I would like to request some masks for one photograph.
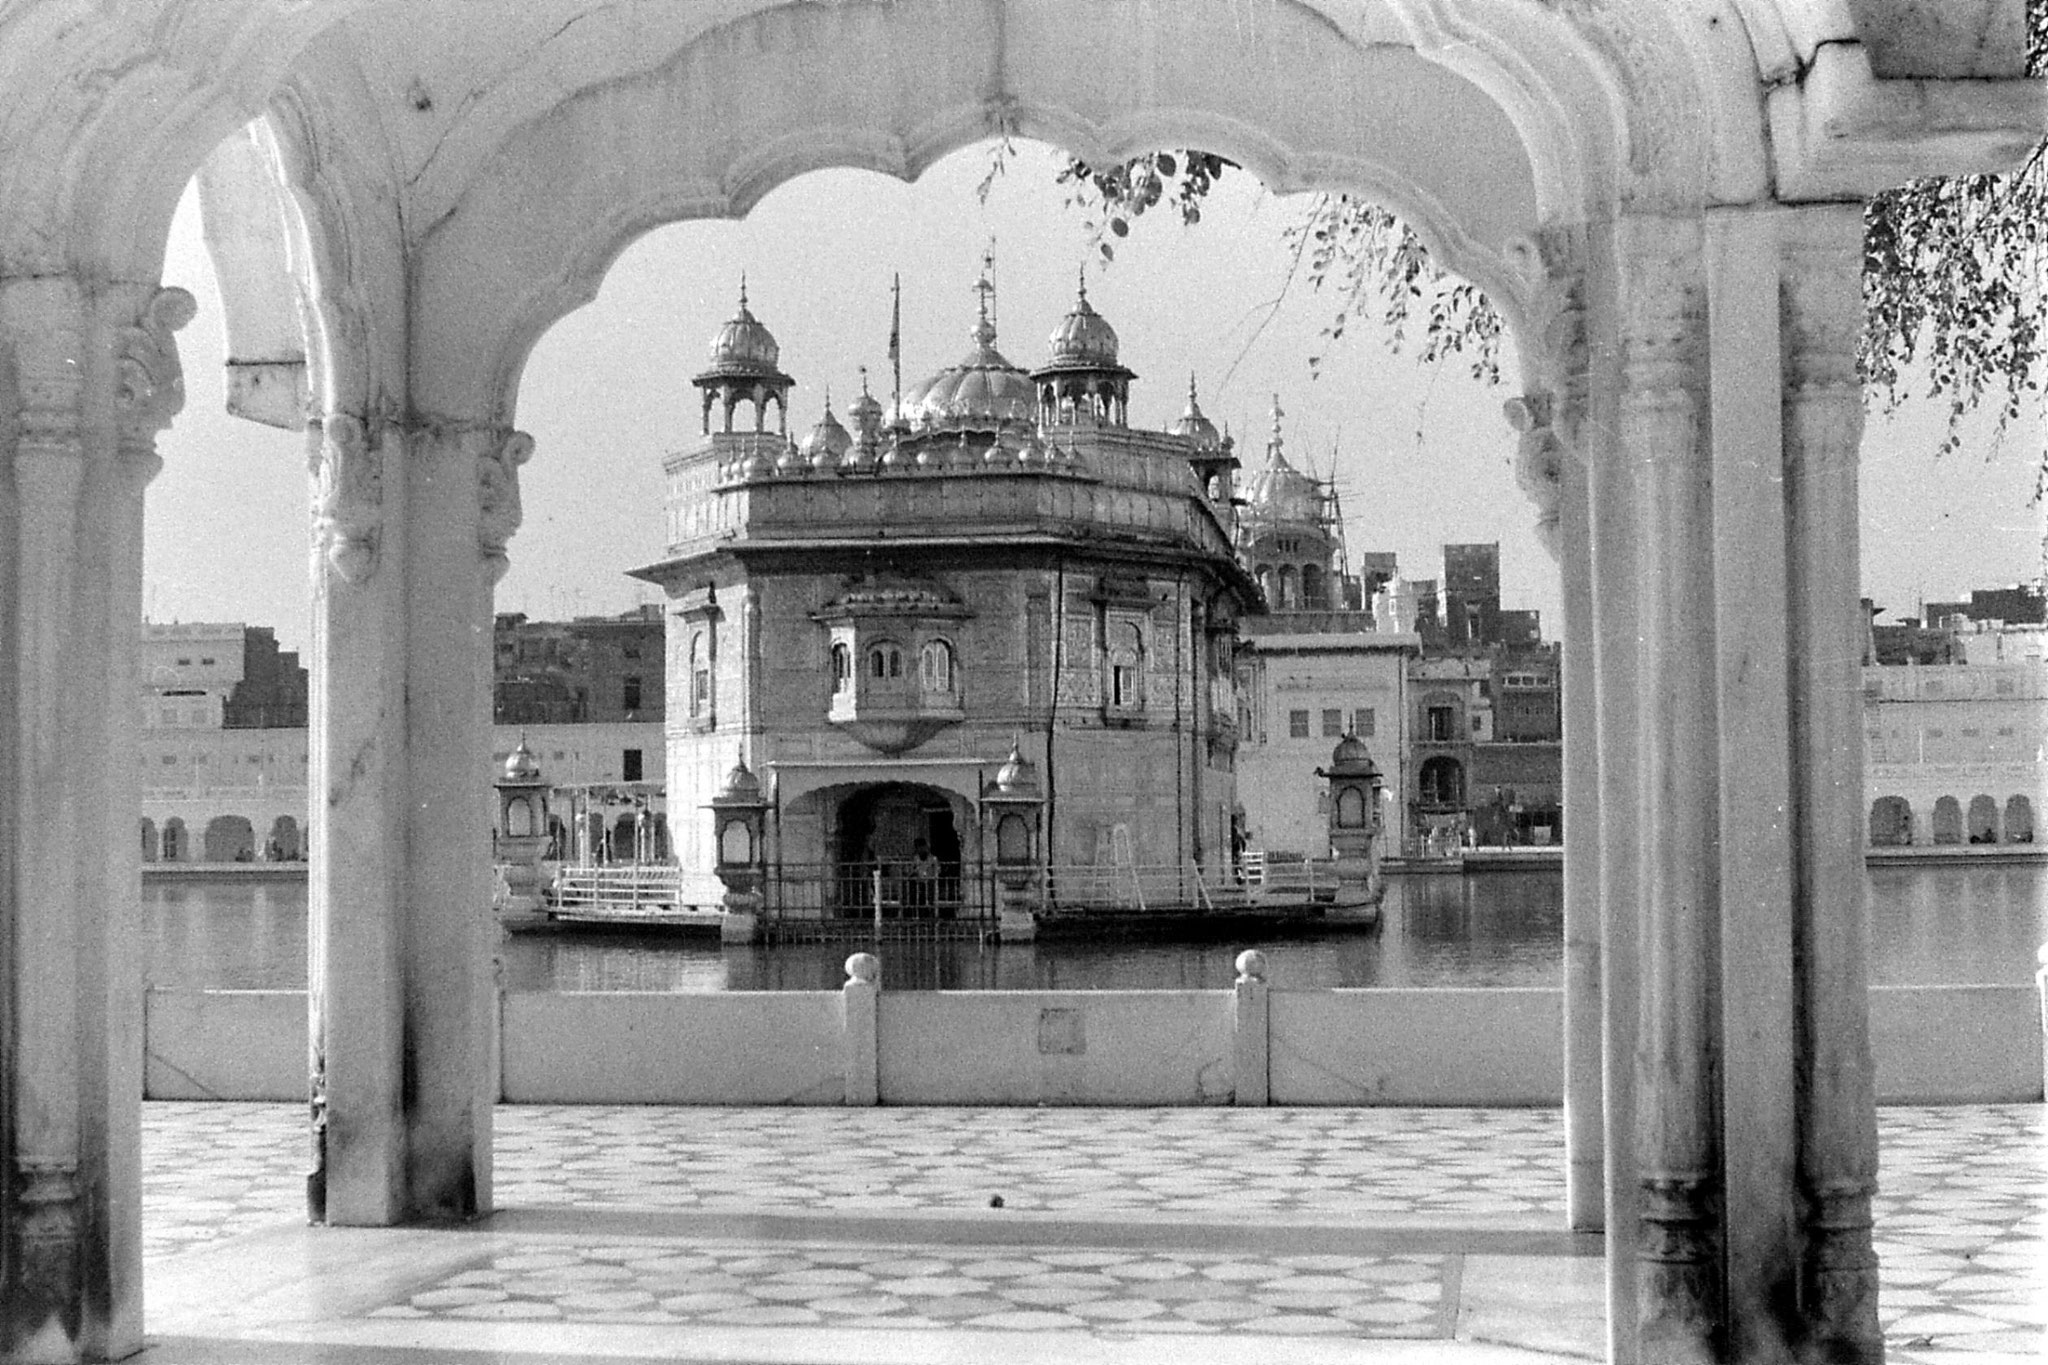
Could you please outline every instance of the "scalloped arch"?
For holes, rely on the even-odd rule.
[[[900,48],[895,7],[849,6],[773,12],[773,34],[751,32],[748,18],[705,33],[665,65],[583,92],[510,135],[420,243],[415,272],[413,403],[424,415],[504,422],[528,352],[550,325],[593,297],[612,261],[637,236],[665,222],[742,214],[777,184],[824,166],[853,166],[912,180],[940,157],[993,133],[1034,136],[1097,159],[1173,144],[1213,147],[1280,189],[1345,189],[1383,201],[1407,218],[1449,267],[1483,285],[1519,322],[1525,278],[1511,257],[1551,211],[1585,210],[1600,198],[1585,186],[1539,185],[1535,166],[1584,162],[1578,149],[1531,154],[1522,128],[1472,81],[1396,42],[1356,43],[1307,6],[1276,6],[1267,21],[1268,69],[1203,82],[1186,74],[1205,41],[1200,15],[1157,37],[1144,66],[1107,91],[1098,71],[1046,60],[1050,47],[1020,48],[1020,35],[953,34],[950,49],[960,60],[905,84],[898,69],[864,60]],[[1570,123],[1566,110],[1538,131],[1549,137]]]

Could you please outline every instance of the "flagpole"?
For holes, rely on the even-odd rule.
[[[900,272],[892,275],[892,317],[888,348],[893,378],[891,420],[892,425],[901,423],[901,372],[900,305],[901,299]]]

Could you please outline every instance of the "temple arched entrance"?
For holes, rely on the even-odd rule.
[[[954,796],[940,789],[917,784],[889,782],[854,788],[839,798],[834,814],[833,862],[829,873],[837,890],[836,902],[840,915],[873,915],[878,907],[882,918],[955,918],[969,901],[960,819]]]

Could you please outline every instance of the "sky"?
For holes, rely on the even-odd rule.
[[[1496,388],[1472,381],[1461,364],[1429,368],[1384,346],[1378,327],[1354,320],[1336,345],[1322,338],[1335,306],[1290,275],[1284,232],[1301,208],[1242,173],[1225,175],[1197,228],[1158,211],[1139,219],[1105,265],[1056,177],[1057,153],[1019,142],[982,198],[976,190],[997,163],[990,144],[957,151],[910,185],[864,170],[813,171],[774,190],[743,220],[676,224],[641,237],[613,265],[597,298],[553,327],[527,359],[515,422],[537,440],[521,480],[525,520],[496,604],[540,618],[623,611],[657,591],[622,575],[662,557],[661,456],[698,439],[696,374],[720,325],[733,314],[743,271],[753,312],[780,341],[783,370],[793,376],[792,435],[817,422],[827,391],[842,418],[867,365],[873,391],[887,403],[890,275],[902,273],[905,387],[967,353],[982,253],[994,252],[1000,350],[1025,370],[1043,362],[1048,337],[1070,306],[1084,261],[1091,303],[1115,326],[1132,370],[1132,424],[1163,428],[1181,413],[1192,371],[1206,412],[1237,437],[1247,474],[1263,463],[1277,394],[1288,460],[1337,483],[1351,552],[1394,550],[1405,577],[1440,578],[1443,543],[1499,542],[1505,606],[1541,610],[1546,637],[1559,631],[1557,570],[1533,534],[1534,509],[1513,483],[1514,435],[1500,414],[1516,370],[1510,353]],[[150,489],[145,539],[145,612],[152,620],[237,621],[273,626],[288,649],[309,643],[307,495],[303,439],[225,414],[220,300],[201,240],[196,196],[188,192],[172,227],[164,279],[196,293],[200,315],[180,335],[188,406],[158,444],[166,465]],[[1936,459],[1946,410],[1939,401],[1914,401],[1894,417],[1872,416],[1863,445],[1864,591],[1895,612],[2036,575],[2042,522],[2030,499],[2043,428],[2033,416],[1994,441],[1989,421],[1972,422],[1961,452]]]

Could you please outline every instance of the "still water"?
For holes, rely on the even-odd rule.
[[[1279,987],[1556,986],[1561,980],[1561,876],[1548,870],[1392,879],[1382,932],[1218,944],[1090,943],[883,945],[884,985],[892,989],[1218,989],[1233,981],[1235,955],[1256,946],[1269,956],[1269,979]],[[2048,937],[2048,868],[2009,864],[1978,867],[1890,866],[1871,868],[1872,978],[1875,985],[2031,982],[2038,949]],[[517,991],[620,990],[686,992],[836,989],[852,944],[757,949],[725,946],[699,938],[603,932],[516,935],[505,945],[504,984]],[[143,892],[147,977],[154,985],[231,988],[304,988],[306,892],[303,880],[189,878],[145,881]]]

